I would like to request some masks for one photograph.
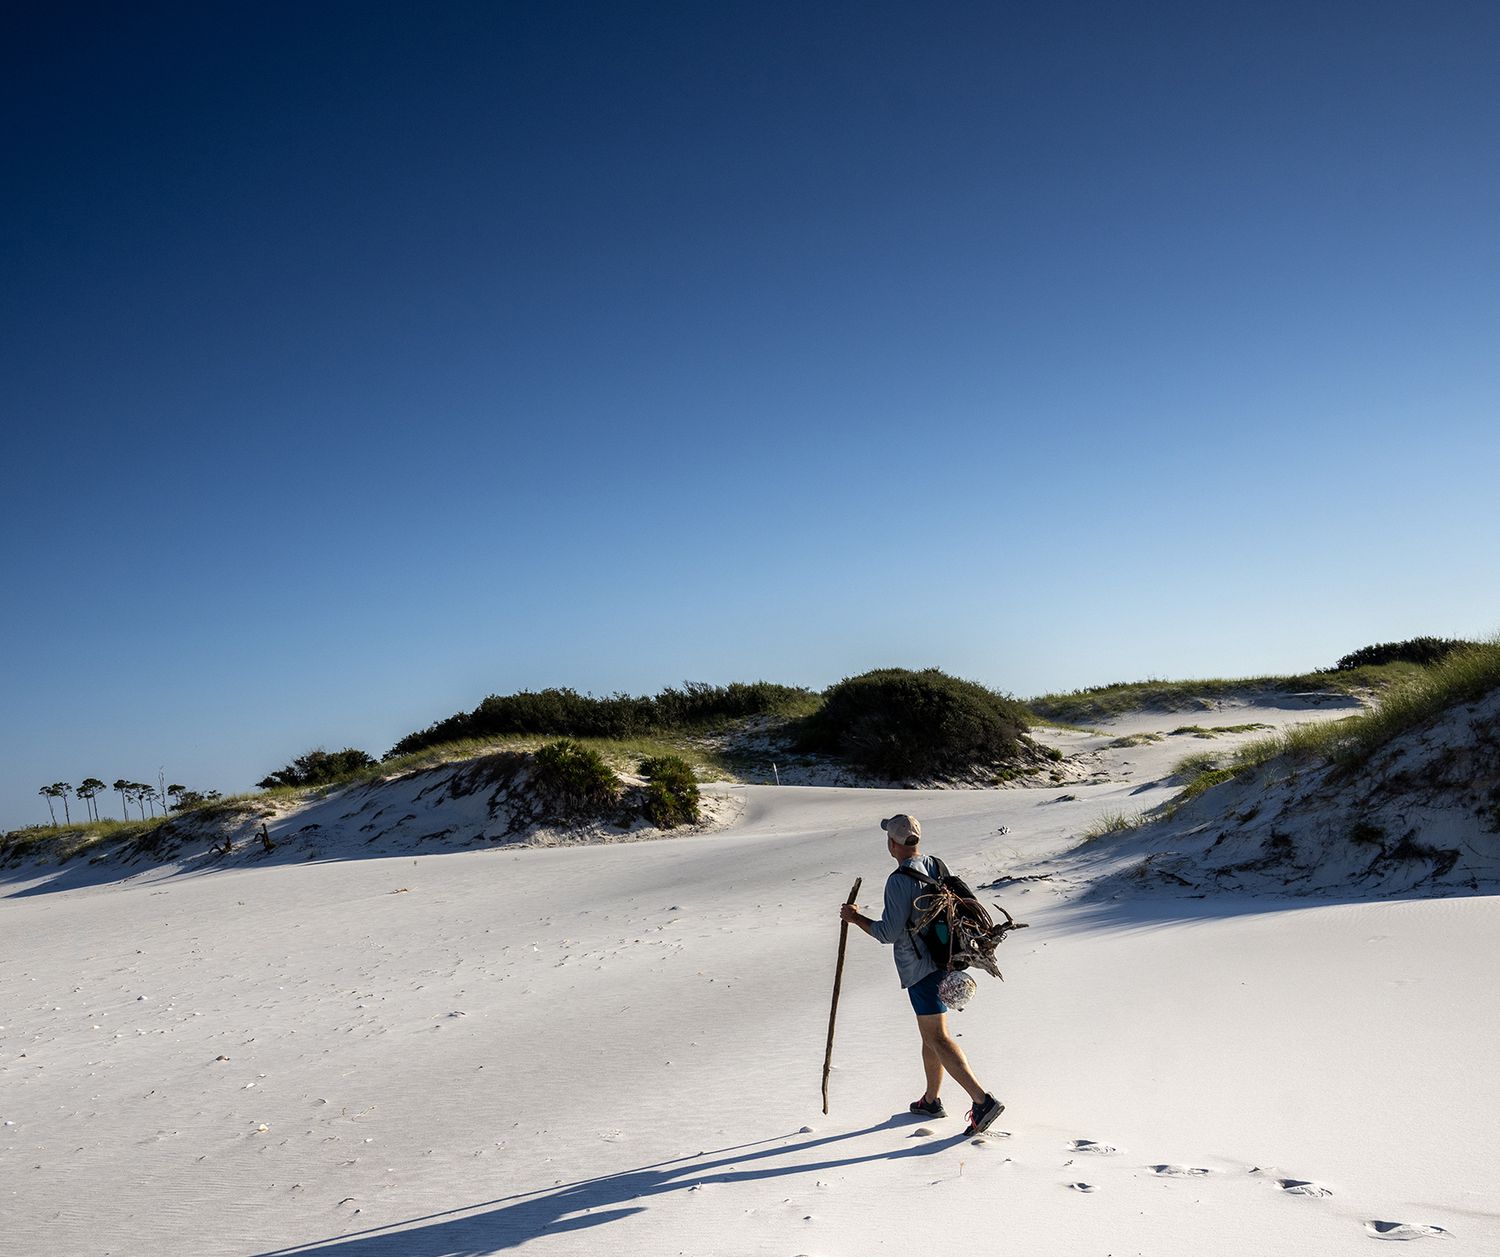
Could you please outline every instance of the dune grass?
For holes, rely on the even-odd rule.
[[[1148,822],[1146,814],[1128,814],[1119,810],[1114,810],[1103,813],[1097,817],[1081,832],[1080,837],[1082,843],[1092,842],[1112,835],[1140,828]]]
[[[1143,732],[1116,738],[1107,745],[1112,748],[1122,749],[1151,744],[1163,741],[1167,735],[1153,732]]]
[[[238,816],[270,817],[275,814],[274,804],[280,802],[293,803],[310,796],[316,796],[330,788],[326,785],[315,786],[280,786],[218,798],[174,814],[174,818],[205,820],[229,819]]]
[[[1247,743],[1235,753],[1236,769],[1253,768],[1275,758],[1332,763],[1346,769],[1358,768],[1392,740],[1434,718],[1453,705],[1478,700],[1500,686],[1500,638],[1453,652],[1440,662],[1420,670],[1386,690],[1372,709],[1344,720],[1294,726],[1281,733]]]
[[[149,837],[170,818],[158,816],[141,820],[125,820],[105,819],[71,824],[31,826],[0,835],[0,863],[43,857],[64,861],[70,860],[91,850],[105,842],[127,842]]]
[[[1023,707],[1023,716],[1029,729],[1054,729],[1093,736],[1104,736],[1103,732],[1096,728],[1047,717],[1037,713],[1029,707]]]
[[[1180,726],[1170,731],[1172,736],[1189,735],[1204,739],[1212,739],[1221,735],[1254,731],[1273,728],[1264,722],[1250,722],[1236,725],[1228,725],[1205,727],[1196,724]]]
[[[1030,698],[1026,705],[1035,714],[1054,721],[1086,722],[1144,709],[1170,711],[1209,710],[1215,700],[1250,692],[1359,694],[1371,691],[1379,692],[1425,671],[1421,665],[1399,662],[1335,672],[1237,678],[1206,678],[1180,681],[1154,680],[1116,683]]]
[[[1332,765],[1349,772],[1358,769],[1391,741],[1433,719],[1457,704],[1476,701],[1500,686],[1500,642],[1500,638],[1455,651],[1436,664],[1407,671],[1403,678],[1386,689],[1373,708],[1345,719],[1296,725],[1251,741],[1223,756],[1205,752],[1180,760],[1174,771],[1187,782],[1173,804],[1177,807],[1216,785],[1278,761],[1293,769],[1301,765]]]
[[[1170,802],[1168,810],[1172,811],[1216,785],[1232,780],[1238,775],[1233,768],[1217,768],[1205,766],[1202,770],[1193,774],[1181,792]]]
[[[1500,636],[1493,640],[1453,652],[1440,662],[1389,690],[1373,710],[1358,718],[1351,740],[1339,750],[1343,758],[1363,759],[1396,737],[1457,704],[1476,701],[1500,686]]]

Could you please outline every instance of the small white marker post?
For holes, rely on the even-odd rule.
[[[779,772],[775,763],[773,761],[773,774],[775,778],[775,784],[779,787]]]

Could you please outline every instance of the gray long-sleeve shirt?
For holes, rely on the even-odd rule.
[[[869,932],[879,942],[893,946],[895,963],[902,988],[908,988],[940,968],[917,943],[908,927],[915,898],[927,889],[924,884],[898,871],[889,874],[885,888],[883,912],[880,919],[872,922]],[[901,862],[901,867],[909,867],[930,877],[937,877],[937,861],[931,856],[918,856]]]

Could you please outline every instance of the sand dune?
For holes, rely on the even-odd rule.
[[[1500,903],[1489,883],[1463,897],[1337,902],[1217,893],[1194,899],[1136,886],[1114,898],[1088,892],[1110,870],[1074,855],[1079,833],[1101,812],[1166,799],[1183,741],[1155,717],[1135,717],[1094,735],[1055,735],[1092,764],[1085,784],[1024,790],[918,791],[750,786],[721,790],[726,827],[677,840],[540,849],[439,840],[353,838],[370,819],[347,797],[279,822],[280,858],[103,870],[87,885],[40,867],[9,872],[0,901],[0,1211],[10,1251],[29,1254],[325,1254],[437,1257],[510,1251],[855,1255],[927,1247],[937,1217],[953,1243],[972,1252],[1214,1254],[1363,1251],[1374,1241],[1440,1239],[1476,1254],[1500,1250],[1494,1130],[1500,1127],[1500,1081],[1490,1061],[1500,1010],[1490,971]],[[966,1141],[955,1089],[948,1120],[916,1122],[904,1110],[922,1086],[911,1016],[885,949],[851,937],[828,1118],[817,1090],[840,903],[856,875],[872,908],[889,865],[876,823],[894,801],[922,817],[929,847],[1031,924],[1002,947],[1005,984],[982,977],[979,998],[953,1021],[981,1075],[1009,1106],[994,1131]],[[1246,706],[1216,724],[1282,723],[1309,713]]]

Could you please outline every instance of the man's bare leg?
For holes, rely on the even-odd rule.
[[[929,1050],[937,1057],[940,1072],[944,1068],[964,1089],[975,1103],[983,1101],[987,1093],[974,1075],[962,1049],[947,1031],[945,1013],[932,1015],[918,1015],[917,1020],[922,1037],[924,1065],[926,1069]]]
[[[922,1056],[927,1088],[922,1099],[931,1101],[937,1099],[944,1075],[944,1069],[936,1049],[929,1045],[924,1035],[922,1046]]]

